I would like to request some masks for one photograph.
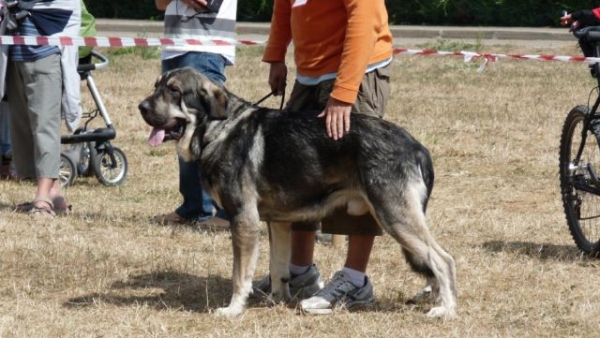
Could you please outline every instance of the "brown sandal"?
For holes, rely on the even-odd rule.
[[[13,211],[19,213],[28,213],[33,207],[34,202],[22,202],[24,203],[16,204],[14,207]]]
[[[56,214],[53,209],[54,209],[54,205],[51,199],[43,197],[37,197],[32,203],[32,207],[28,213],[33,216],[36,217],[55,218]]]
[[[59,196],[52,199],[52,211],[54,211],[56,215],[67,215],[72,213],[72,205],[66,203],[66,199],[62,196]],[[38,201],[46,202],[50,199],[46,198],[40,198],[31,202],[25,202],[18,204],[14,205],[13,212],[22,213],[28,213],[34,208],[34,204]]]

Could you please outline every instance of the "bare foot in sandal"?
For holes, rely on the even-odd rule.
[[[64,196],[58,196],[51,199],[53,206],[53,211],[58,215],[64,214],[68,214],[72,211],[72,206],[68,204]],[[25,202],[18,204],[14,205],[14,212],[21,213],[29,213],[33,209],[35,200],[31,202]],[[48,198],[37,199],[40,200],[45,200]]]
[[[39,197],[34,200],[31,210],[28,212],[31,216],[38,217],[51,218],[52,220],[56,215],[54,211],[54,205],[51,199],[47,198]]]

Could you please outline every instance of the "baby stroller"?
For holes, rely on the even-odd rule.
[[[85,80],[96,107],[88,111],[84,110],[82,117],[83,127],[78,128],[71,134],[61,136],[61,144],[69,146],[61,152],[60,178],[61,186],[65,187],[72,185],[77,176],[90,176],[95,175],[98,180],[105,185],[112,186],[121,184],[125,181],[128,169],[128,163],[124,152],[119,148],[112,146],[111,142],[116,136],[116,131],[101,98],[92,76],[92,70],[105,68],[109,62],[105,56],[93,50],[88,57],[79,60],[77,69],[81,79]],[[99,116],[102,118],[106,127],[92,129],[89,124]]]

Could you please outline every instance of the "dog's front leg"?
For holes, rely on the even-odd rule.
[[[289,270],[289,262],[291,251],[291,224],[287,222],[277,222],[273,221],[269,223],[270,231],[270,259],[269,264],[271,280],[271,292],[270,299],[275,302],[289,301],[291,298],[289,288],[290,273]]]
[[[258,212],[256,211],[249,214],[248,213],[234,217],[231,222],[231,226],[233,249],[234,256],[232,281],[233,285],[233,293],[231,301],[228,307],[220,308],[217,311],[218,314],[230,317],[235,317],[243,313],[245,309],[248,296],[252,289],[252,280],[256,266],[258,255],[258,241],[260,232]]]

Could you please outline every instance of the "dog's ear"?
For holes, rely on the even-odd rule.
[[[219,119],[223,119],[227,118],[227,110],[228,98],[226,93],[222,89],[217,87],[217,89],[213,93],[213,98],[212,102],[211,117]]]
[[[159,84],[163,78],[163,75],[162,74],[158,76],[155,82],[154,87],[154,88],[158,88]]]
[[[202,84],[198,86],[198,93],[208,104],[208,113],[211,118],[216,119],[226,119],[227,115],[228,95],[222,88],[210,81],[211,80],[206,79]]]

